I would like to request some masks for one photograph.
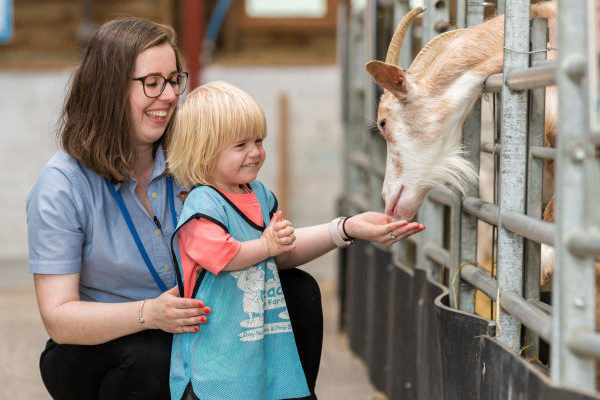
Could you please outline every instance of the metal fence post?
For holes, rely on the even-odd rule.
[[[450,271],[450,286],[462,262],[476,262],[477,252],[478,232],[477,228],[478,222],[477,218],[462,212],[462,202],[453,208],[453,214],[460,214],[452,216],[452,221],[460,224],[460,229],[455,229],[460,233],[460,237],[452,240],[460,240],[458,248],[459,253],[458,260],[453,262]],[[476,170],[479,171],[480,161],[481,133],[481,100],[477,100],[466,121],[463,130],[463,145]],[[475,308],[472,299],[475,293],[475,288],[462,282],[457,275],[454,285],[454,290],[450,291],[451,303],[454,307],[453,294],[456,292],[458,308],[468,312],[474,312]],[[484,21],[484,6],[472,3],[466,2],[466,23],[469,28]],[[478,197],[478,187],[474,186],[464,195]],[[456,247],[451,245],[451,259],[457,259],[452,250]]]
[[[501,215],[507,211],[525,212],[527,138],[527,92],[512,92],[506,84],[506,78],[512,71],[527,68],[529,61],[529,20],[530,8],[529,1],[515,0],[506,0],[504,44],[504,80],[502,92],[502,117],[499,184],[499,204]],[[500,220],[498,232],[498,284],[501,292],[515,292],[521,296],[523,292],[523,238],[503,227]],[[520,323],[512,316],[504,311],[498,318],[501,329],[499,340],[516,351],[520,350]]]
[[[574,255],[570,248],[575,243],[570,243],[578,232],[583,237],[598,227],[599,220],[598,207],[598,162],[589,141],[590,137],[588,108],[588,68],[586,55],[588,51],[587,22],[588,2],[583,0],[558,3],[559,27],[559,53],[557,75],[560,114],[556,166],[556,207],[555,268],[553,286],[553,345],[551,351],[552,370],[551,375],[554,384],[591,391],[595,388],[595,364],[592,359],[579,356],[571,349],[576,334],[595,330],[595,282],[594,259],[591,254]]]
[[[450,29],[449,14],[450,0],[425,0],[424,3],[428,11],[423,15],[423,46],[436,36]]]
[[[527,215],[538,219],[542,218],[542,204],[543,160],[532,157],[530,150],[528,160],[527,185]],[[529,102],[530,106],[529,115],[529,146],[544,146],[545,112],[545,87],[530,90]],[[540,297],[540,244],[527,239],[526,246],[524,293],[525,300],[539,301]],[[533,19],[532,24],[531,51],[531,64],[546,59],[547,27],[547,20]],[[528,358],[539,357],[539,337],[527,328],[524,338],[525,353]]]

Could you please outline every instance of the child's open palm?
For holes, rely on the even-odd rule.
[[[260,240],[267,249],[269,257],[274,257],[285,252],[292,251],[295,247],[294,243],[296,239],[294,233],[294,229],[291,222],[282,218],[282,211],[277,211],[272,217],[269,225],[263,233]]]

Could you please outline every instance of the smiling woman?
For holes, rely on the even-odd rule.
[[[41,357],[40,366],[44,384],[54,399],[74,399],[169,398],[168,377],[172,332],[198,329],[198,325],[206,320],[204,306],[197,301],[178,298],[176,288],[170,290],[175,279],[168,245],[182,202],[175,194],[183,191],[166,176],[162,143],[170,131],[172,117],[185,83],[183,67],[172,28],[141,19],[128,18],[107,22],[93,35],[84,53],[84,57],[74,76],[61,118],[58,135],[63,148],[47,164],[27,199],[30,270],[33,274],[39,309],[50,338]],[[132,78],[161,75],[168,77],[159,93],[147,93],[150,79],[141,82]]]

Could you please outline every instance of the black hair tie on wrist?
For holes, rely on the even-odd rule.
[[[348,234],[345,228],[346,221],[351,217],[347,217],[343,220],[342,225],[342,230],[344,234],[347,238],[347,241],[352,241],[357,239],[353,237]]]

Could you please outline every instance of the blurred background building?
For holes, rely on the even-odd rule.
[[[72,71],[77,64],[84,44],[94,30],[107,20],[124,16],[144,17],[173,26],[178,33],[193,85],[214,80],[226,80],[247,91],[261,104],[267,117],[268,137],[266,142],[267,160],[259,177],[275,192],[286,215],[297,227],[328,222],[335,214],[337,196],[341,192],[342,142],[340,86],[340,69],[337,64],[336,35],[338,6],[345,0],[75,0],[0,0],[0,158],[1,162],[0,231],[0,366],[0,399],[47,398],[37,368],[39,354],[47,337],[38,314],[27,264],[27,239],[25,199],[44,165],[56,150],[55,127]],[[347,353],[347,348],[336,332],[337,299],[335,293],[336,258],[334,252],[305,267],[319,279],[323,293],[326,316],[326,339],[318,392],[323,399],[371,399],[375,395],[359,362]]]

